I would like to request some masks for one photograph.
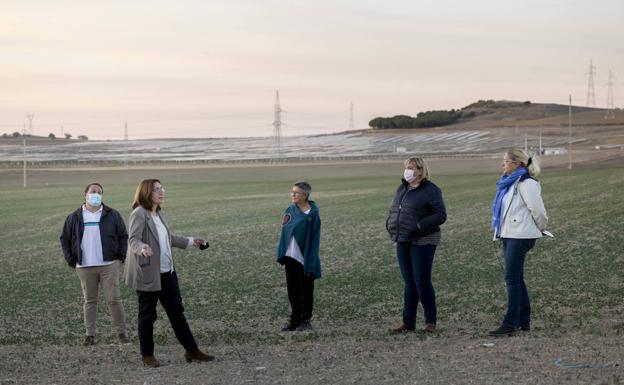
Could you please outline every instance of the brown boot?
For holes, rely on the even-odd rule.
[[[119,333],[118,336],[118,340],[120,344],[128,344],[129,342],[129,340],[126,334],[124,333]]]
[[[144,365],[147,366],[154,368],[159,367],[160,365],[159,361],[153,356],[143,356],[142,360]]]
[[[412,332],[416,329],[413,327],[408,327],[407,325],[403,324],[400,327],[388,330],[393,334],[397,334],[409,332]]]
[[[83,342],[83,345],[86,346],[90,346],[95,344],[94,336],[86,336]]]
[[[435,332],[436,328],[436,324],[432,323],[426,323],[424,329],[425,332]]]
[[[193,350],[195,351],[186,351],[184,355],[185,359],[187,362],[198,361],[205,361],[203,362],[215,360],[213,359],[216,357],[203,353],[201,350],[197,349]]]

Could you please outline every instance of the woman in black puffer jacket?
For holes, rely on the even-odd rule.
[[[431,332],[435,330],[437,321],[435,298],[435,293],[431,280],[432,266],[436,248],[441,238],[440,225],[446,221],[446,211],[441,191],[434,183],[429,180],[429,169],[424,159],[417,157],[406,159],[404,173],[401,185],[397,189],[386,223],[386,228],[392,240],[396,242],[398,263],[404,280],[404,292],[403,325],[391,331],[396,332],[414,331],[418,302],[422,303],[425,319],[425,331]]]

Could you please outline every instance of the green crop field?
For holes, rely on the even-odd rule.
[[[208,250],[173,250],[188,320],[200,345],[209,348],[246,345],[268,348],[298,344],[319,344],[326,347],[341,341],[391,345],[402,340],[387,331],[401,323],[402,283],[393,247],[384,229],[387,210],[402,172],[402,163],[388,163],[176,169],[60,170],[34,170],[29,176],[29,187],[23,189],[20,171],[0,171],[0,262],[0,345],[12,350],[19,346],[46,348],[80,346],[84,330],[82,323],[82,297],[78,276],[64,262],[58,239],[65,216],[81,204],[83,186],[93,180],[104,184],[104,202],[118,209],[127,221],[133,192],[142,177],[159,177],[166,189],[165,211],[174,233],[207,237],[212,245]],[[533,308],[532,338],[561,338],[567,335],[595,338],[623,338],[624,256],[622,252],[624,207],[624,168],[571,170],[546,169],[540,178],[554,239],[541,239],[528,256],[525,273]],[[490,206],[499,172],[498,160],[452,163],[432,162],[433,180],[443,189],[448,215],[434,264],[433,279],[437,294],[439,331],[431,335],[414,333],[416,341],[480,340],[492,328],[497,326],[504,314],[506,301],[500,245],[490,239]],[[275,248],[279,235],[282,210],[289,204],[291,183],[299,179],[308,179],[322,214],[321,257],[324,277],[316,282],[313,333],[283,333],[279,331],[289,313],[283,269],[275,262]],[[137,302],[135,293],[122,284],[122,293],[133,350],[139,344],[136,335]],[[98,317],[98,341],[112,344],[115,340],[105,300],[101,295]],[[155,329],[157,346],[178,346],[164,311],[160,308]]]
[[[515,338],[493,341],[485,334],[498,325],[505,311],[506,299],[500,244],[491,240],[490,207],[500,169],[500,160],[432,161],[433,181],[443,189],[448,215],[434,264],[433,279],[437,294],[439,330],[432,334],[421,332],[397,336],[387,331],[401,323],[402,283],[393,246],[384,229],[387,210],[402,173],[402,163],[359,163],[171,169],[30,170],[27,188],[23,188],[20,170],[0,170],[0,369],[0,384],[101,384],[118,383],[181,384],[246,382],[263,383],[412,383],[415,377],[431,383],[504,383],[533,384],[549,375],[550,383],[620,383],[619,367],[624,356],[621,346],[624,330],[624,258],[622,254],[624,203],[624,168],[545,169],[540,178],[554,239],[541,239],[528,256],[525,273],[533,308],[532,332]],[[64,262],[58,239],[66,215],[81,205],[83,188],[91,180],[104,184],[104,202],[118,209],[127,221],[133,192],[141,178],[159,177],[166,189],[165,213],[175,234],[208,237],[211,245],[207,251],[175,249],[174,258],[188,320],[200,346],[218,356],[211,365],[184,365],[179,345],[161,307],[155,327],[156,355],[165,362],[165,371],[136,370],[140,367],[136,327],[137,303],[135,292],[121,284],[131,345],[117,345],[104,297],[100,295],[97,346],[83,348],[82,297],[78,276]],[[289,313],[284,273],[274,259],[283,210],[290,203],[289,188],[297,179],[307,179],[313,186],[312,198],[320,205],[322,222],[321,253],[324,277],[316,282],[313,332],[279,332]],[[559,356],[566,362],[590,362],[589,370],[574,374],[553,364]]]
[[[281,213],[289,202],[288,192],[293,181],[304,177],[313,185],[313,197],[321,207],[322,229],[321,254],[324,277],[316,283],[315,332],[301,337],[307,339],[326,339],[355,334],[362,338],[387,338],[386,329],[400,322],[402,286],[393,247],[384,230],[385,215],[401,172],[401,164],[300,165],[296,166],[171,170],[38,171],[30,176],[30,187],[23,189],[19,173],[3,172],[0,190],[1,256],[0,285],[0,344],[77,344],[83,334],[81,292],[77,275],[64,264],[58,238],[65,216],[80,205],[83,185],[94,179],[104,183],[104,201],[119,210],[127,221],[134,187],[142,177],[159,177],[166,187],[167,201],[165,208],[171,226],[177,234],[205,236],[212,242],[209,251],[175,250],[174,255],[188,317],[198,339],[208,345],[250,341],[266,344],[279,344],[283,334],[277,330],[289,314],[283,272],[275,262],[275,247],[279,234]],[[542,174],[543,195],[556,239],[541,239],[528,258],[525,276],[534,305],[534,333],[557,334],[572,329],[585,334],[621,335],[624,331],[621,315],[624,292],[622,242],[624,174],[622,169],[596,170],[547,170]],[[439,306],[440,334],[479,336],[498,323],[504,312],[505,297],[499,244],[491,240],[489,209],[498,172],[495,165],[483,172],[455,173],[449,168],[435,175],[433,179],[443,190],[449,214],[434,265],[434,280]],[[123,293],[130,329],[136,324],[136,295],[124,285]],[[114,339],[103,297],[99,311],[100,338]],[[163,313],[156,330],[160,342],[176,343]]]

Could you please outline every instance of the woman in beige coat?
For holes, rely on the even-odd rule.
[[[138,316],[138,332],[143,363],[147,366],[156,367],[160,365],[154,356],[153,325],[157,317],[156,308],[158,300],[165,310],[173,328],[176,336],[186,351],[184,356],[187,361],[209,361],[215,359],[199,350],[185,317],[176,273],[172,256],[172,247],[185,248],[192,245],[198,247],[208,244],[203,240],[173,235],[165,219],[160,206],[164,201],[165,191],[160,181],[156,179],[144,179],[137,187],[132,205],[133,209],[129,223],[129,236],[125,272],[125,283],[137,292],[139,309]]]

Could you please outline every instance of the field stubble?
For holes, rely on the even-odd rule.
[[[532,299],[533,329],[529,335],[503,340],[490,340],[483,336],[501,320],[506,302],[500,246],[490,240],[489,209],[498,170],[496,160],[489,169],[433,162],[434,180],[444,192],[448,215],[434,265],[433,279],[437,294],[440,332],[392,336],[386,330],[401,323],[402,283],[393,248],[384,230],[386,212],[401,174],[401,163],[395,163],[176,170],[123,170],[35,171],[26,190],[20,186],[19,172],[0,172],[0,213],[3,268],[0,272],[0,383],[120,383],[177,384],[251,382],[265,383],[383,383],[618,383],[622,381],[623,336],[624,259],[621,253],[624,179],[623,168],[546,170],[540,179],[555,238],[540,240],[528,258],[525,275]],[[132,345],[115,346],[107,308],[102,297],[98,315],[98,345],[89,349],[79,346],[83,334],[81,290],[76,274],[64,264],[58,238],[64,217],[80,204],[82,187],[95,179],[105,184],[104,200],[128,219],[133,191],[141,177],[160,177],[167,190],[166,215],[176,234],[207,236],[211,243],[209,251],[176,250],[174,254],[188,320],[199,344],[220,357],[216,364],[183,365],[182,352],[161,308],[155,328],[156,354],[167,364],[163,370],[149,371],[139,367],[135,294],[124,286],[122,290]],[[277,331],[289,313],[284,278],[274,256],[282,210],[288,205],[291,182],[305,178],[311,182],[323,221],[321,252],[324,277],[316,283],[315,332],[290,335]],[[578,369],[556,367],[554,359],[606,367]]]

